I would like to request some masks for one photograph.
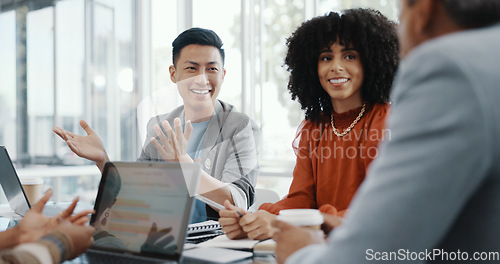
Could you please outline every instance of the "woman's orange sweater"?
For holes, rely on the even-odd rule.
[[[390,131],[385,129],[385,120],[389,110],[389,104],[376,104],[368,107],[362,117],[349,133],[342,137],[335,136],[330,123],[330,116],[324,116],[319,122],[303,121],[299,127],[297,136],[294,142],[294,147],[297,158],[293,174],[293,180],[287,196],[274,204],[268,203],[262,204],[259,209],[267,211],[274,214],[278,214],[280,210],[296,208],[314,208],[326,213],[343,216],[357,190],[367,174],[368,166],[378,154],[378,145],[381,140],[390,140]],[[361,107],[341,114],[334,113],[334,124],[338,131],[342,132],[354,121],[360,112]],[[295,147],[297,141],[299,146]]]

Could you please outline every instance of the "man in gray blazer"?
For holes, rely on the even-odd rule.
[[[177,160],[183,162],[201,162],[202,170],[198,192],[204,196],[222,204],[226,200],[240,207],[248,208],[254,202],[255,186],[259,168],[257,157],[257,149],[260,133],[258,126],[247,115],[237,112],[231,104],[217,100],[226,72],[224,68],[224,52],[222,42],[215,32],[200,28],[191,28],[180,34],[173,42],[173,65],[169,68],[171,80],[177,84],[178,91],[183,100],[183,105],[175,109],[171,113],[154,117],[148,123],[146,141],[138,161],[150,161]],[[80,136],[55,126],[54,132],[66,141],[71,150],[79,156],[94,161],[102,172],[105,162],[110,160],[99,137],[83,119],[80,126],[87,132],[87,136]],[[217,213],[208,206],[198,203],[195,222],[211,217],[218,217]]]
[[[303,229],[276,220],[275,226],[281,230],[275,238],[277,242],[277,259],[279,263],[352,263],[386,262],[423,263],[432,261],[454,263],[498,263],[500,259],[500,33],[500,0],[402,0],[400,19],[400,41],[403,59],[393,88],[391,114],[388,121],[390,139],[383,143],[378,158],[373,162],[365,181],[353,201],[344,222],[330,234],[327,242]]]

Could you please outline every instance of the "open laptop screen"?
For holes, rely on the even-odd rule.
[[[13,211],[23,217],[29,210],[30,206],[23,189],[17,174],[11,160],[5,147],[0,145],[0,184],[11,207]]]
[[[192,195],[196,189],[200,171],[199,167],[193,164],[165,163],[132,163],[118,162],[106,164],[100,184],[95,206],[96,213],[92,216],[91,223],[96,229],[93,248],[98,248],[131,253],[135,255],[169,255],[175,257],[180,256],[185,239],[186,231],[192,209],[193,199]]]

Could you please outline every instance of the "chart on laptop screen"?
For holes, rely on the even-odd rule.
[[[173,168],[159,168],[129,167],[117,167],[115,172],[108,173],[99,205],[101,214],[97,216],[96,227],[107,235],[101,239],[96,239],[96,244],[101,246],[123,248],[134,252],[145,251],[168,253],[174,253],[178,246],[179,234],[183,234],[182,230],[184,217],[186,210],[189,196],[182,170]]]

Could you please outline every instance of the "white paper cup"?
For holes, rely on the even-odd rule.
[[[43,181],[41,178],[35,177],[31,177],[29,178],[20,178],[22,186],[30,204],[32,206],[41,199]]]
[[[296,226],[306,227],[315,230],[320,230],[322,224],[324,220],[322,215],[319,210],[313,209],[289,209],[285,210],[281,210],[277,218],[278,220],[283,221]]]

